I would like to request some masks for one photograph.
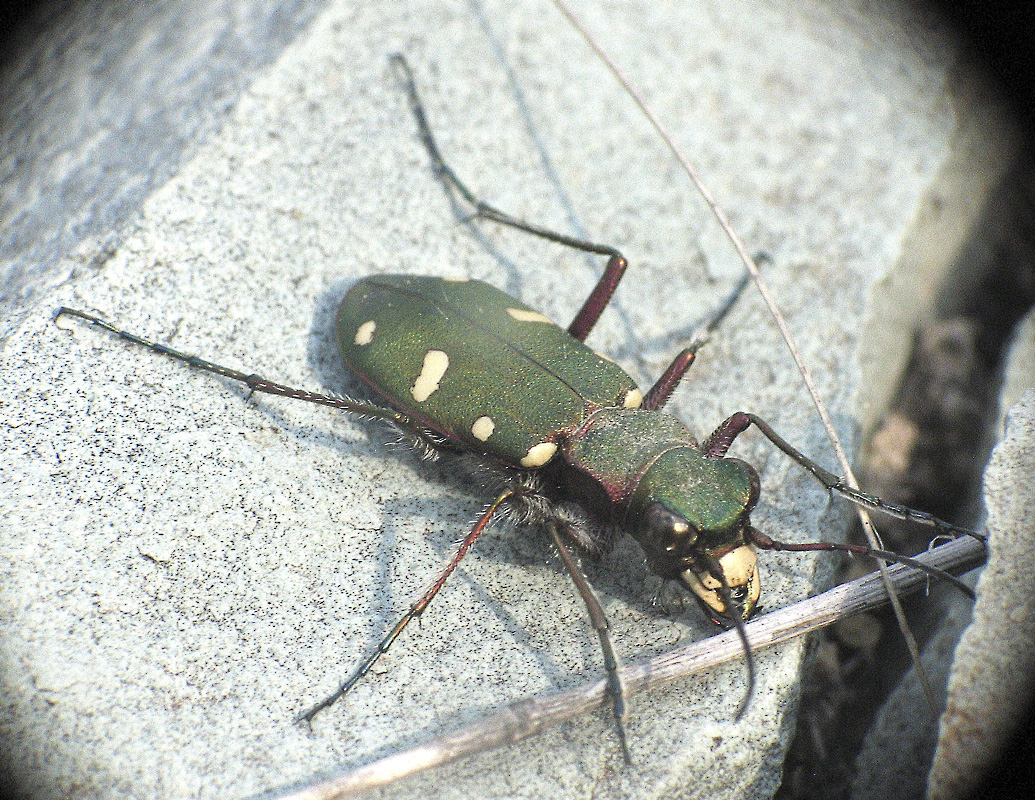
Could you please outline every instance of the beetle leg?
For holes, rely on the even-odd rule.
[[[722,423],[703,444],[702,451],[707,457],[722,458],[737,436],[753,424],[776,447],[790,457],[826,488],[841,495],[853,503],[899,518],[931,526],[945,535],[965,534],[984,542],[986,537],[974,531],[951,524],[925,512],[886,502],[877,497],[848,486],[842,478],[826,470],[792,446],[775,432],[768,423],[756,415],[738,411]],[[901,563],[918,569],[948,582],[973,599],[974,593],[966,584],[949,574],[908,557],[887,551],[864,546],[827,542],[793,544],[775,540],[748,525],[745,529],[746,540],[762,549],[799,552],[820,551],[838,551],[861,555],[869,555],[887,562]]]
[[[503,504],[509,500],[513,494],[510,489],[499,495],[482,515],[469,534],[464,538],[453,557],[429,588],[406,612],[370,655],[366,658],[349,678],[340,684],[337,690],[313,706],[296,717],[296,721],[309,724],[318,712],[330,706],[350,691],[355,684],[365,676],[410,622],[421,615],[452,573],[478,537],[483,533],[491,519]]]
[[[568,334],[580,341],[584,341],[587,336],[594,326],[613,295],[627,267],[627,260],[615,250],[610,258],[600,279],[567,329]]]
[[[142,346],[154,352],[182,361],[191,367],[237,381],[248,387],[251,393],[257,392],[291,398],[326,406],[362,416],[384,420],[395,425],[423,441],[433,441],[425,428],[411,418],[399,412],[369,403],[363,403],[350,399],[293,388],[271,381],[256,374],[250,374],[204,360],[197,356],[184,353],[159,343],[148,340],[118,327],[97,316],[78,310],[62,307],[55,314],[55,320],[64,315],[76,317],[108,331],[129,342]]]
[[[691,343],[680,352],[645,396],[641,408],[648,410],[659,410],[664,406],[693,362],[698,349],[710,340],[712,334],[738,300],[749,282],[750,274],[745,272],[734,288],[718,308],[716,309],[694,330]],[[768,256],[762,252],[755,255],[756,260],[767,260]]]
[[[682,350],[644,397],[641,408],[647,410],[658,410],[663,407],[680,381],[695,359],[695,355],[700,343],[695,344]]]
[[[725,420],[708,438],[702,445],[701,450],[704,455],[709,458],[723,458],[735,439],[749,427],[751,423],[749,416],[742,412],[738,412]]]
[[[941,534],[954,537],[959,534],[964,534],[985,542],[987,537],[975,531],[952,524],[926,512],[887,502],[875,496],[849,486],[842,478],[828,471],[796,449],[774,431],[769,424],[755,414],[743,412],[737,412],[723,422],[702,446],[702,452],[708,457],[718,458],[724,456],[734,439],[752,424],[774,445],[796,462],[828,490],[841,495],[854,504],[875,510],[893,517],[933,527]]]
[[[609,302],[627,267],[627,261],[617,249],[559,233],[519,219],[480,200],[459,178],[443,157],[434,138],[409,65],[402,54],[396,53],[390,59],[398,70],[405,87],[419,130],[421,139],[432,161],[434,169],[443,181],[475,209],[474,217],[493,221],[584,252],[608,256],[609,260],[603,274],[569,327],[568,333],[580,341],[584,340]]]
[[[608,688],[613,700],[617,729],[623,755],[627,763],[632,763],[624,727],[624,722],[627,716],[626,690],[620,675],[620,661],[611,641],[609,633],[610,627],[604,611],[592,587],[559,532],[556,522],[550,521],[546,525],[564,564],[586,606],[591,622],[599,637],[607,674]]]

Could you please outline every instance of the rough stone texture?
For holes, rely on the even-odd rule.
[[[660,372],[697,321],[729,291],[740,270],[687,182],[607,74],[545,2],[332,4],[249,85],[224,125],[141,208],[128,229],[87,241],[59,267],[71,279],[34,300],[3,350],[0,606],[4,757],[33,795],[80,797],[246,795],[373,760],[519,698],[600,675],[600,655],[582,607],[544,541],[523,531],[500,531],[481,542],[431,608],[347,702],[320,717],[311,736],[290,722],[297,711],[333,688],[431,579],[486,500],[476,487],[387,445],[379,428],[302,404],[263,399],[73,323],[51,324],[58,305],[89,309],[178,348],[322,392],[356,390],[337,365],[328,325],[338,298],[363,273],[404,271],[486,278],[554,317],[566,321],[595,280],[601,264],[511,231],[461,225],[431,171],[386,55],[405,50],[423,86],[430,116],[451,162],[486,199],[521,216],[618,245],[634,266],[591,341],[646,383]],[[868,289],[897,261],[926,192],[940,171],[957,123],[948,94],[953,52],[921,21],[882,11],[759,3],[752,9],[620,2],[578,8],[680,138],[752,247],[770,253],[768,276],[845,438],[855,439],[860,387],[856,366]],[[629,726],[634,765],[623,766],[608,714],[592,715],[525,743],[404,782],[386,794],[401,797],[759,797],[774,791],[792,723],[800,644],[759,656],[761,682],[746,717],[732,721],[745,684],[739,664],[634,701]],[[758,297],[749,293],[701,358],[672,408],[703,434],[737,409],[757,410],[791,441],[829,465],[833,458]],[[619,650],[631,661],[711,631],[695,613],[663,619],[649,606],[655,588],[634,546],[624,543],[589,571],[603,595]],[[735,449],[760,467],[765,494],[755,522],[770,534],[797,540],[837,537],[841,521],[806,477],[750,434]],[[764,554],[765,603],[773,608],[803,596],[829,577],[829,560]]]
[[[0,259],[0,340],[6,337],[45,290],[68,278],[69,262],[61,259],[82,242],[95,251],[116,240],[119,229],[135,216],[147,195],[168,180],[195,145],[212,135],[258,69],[275,58],[298,31],[304,29],[323,3],[319,0],[188,0],[171,4],[119,0],[76,2],[41,0],[21,28],[20,41],[4,30],[5,49],[0,77]]]
[[[940,721],[938,747],[929,778],[928,798],[946,800],[970,797],[995,764],[1035,701],[1031,676],[1035,670],[1035,610],[1030,589],[1035,583],[1035,566],[1030,556],[1035,543],[1035,400],[1035,390],[1029,389],[1008,412],[1003,440],[996,449],[986,473],[985,492],[991,541],[989,561],[978,583],[979,599],[973,610],[973,621],[960,641],[949,682],[947,707]],[[1031,336],[1016,343],[1009,387],[1017,377],[1017,364],[1031,364],[1032,342]],[[1035,382],[1035,376],[1028,374],[1029,385]]]
[[[1020,325],[1008,357],[1001,394],[1005,418],[999,443],[985,472],[984,491],[990,545],[988,562],[976,584],[977,603],[962,597],[950,597],[944,621],[924,651],[923,664],[934,687],[946,686],[945,709],[937,720],[928,712],[917,677],[911,672],[886,703],[859,759],[853,798],[881,797],[892,781],[905,796],[958,800],[970,797],[984,781],[1031,706],[1033,698],[1030,675],[1035,667],[1035,612],[1029,588],[1035,583],[1030,556],[1035,540],[1033,431],[1035,395],[1029,387],[1035,385],[1035,338],[1030,317]]]
[[[982,270],[988,270],[985,239],[984,218],[989,212],[987,198],[993,194],[1005,168],[1017,168],[1013,158],[1019,141],[1013,128],[1004,117],[994,95],[977,84],[961,86],[957,99],[961,120],[942,171],[920,208],[916,228],[907,243],[906,255],[887,284],[902,293],[910,275],[917,275],[918,292],[891,300],[892,305],[915,306],[918,312],[915,322],[932,320],[932,296],[951,297],[972,290]],[[944,791],[928,784],[932,761],[942,761],[940,780],[946,780],[945,761],[946,724],[951,731],[956,723],[940,712],[945,703],[966,705],[970,700],[957,696],[945,700],[948,677],[968,667],[954,664],[957,644],[966,630],[972,642],[981,641],[993,651],[1012,647],[1013,637],[999,638],[997,623],[973,620],[974,603],[959,593],[935,590],[934,612],[926,619],[939,618],[922,655],[923,666],[934,692],[937,711],[928,702],[915,669],[909,671],[878,712],[857,760],[851,795],[854,800],[885,797],[892,784],[901,797],[921,797],[929,792]],[[999,399],[1004,414],[1026,388],[1035,384],[1031,354],[1031,325],[1019,326],[1020,336],[1012,352]],[[1029,531],[995,531],[991,520],[987,523],[1000,540],[988,557],[1008,571],[1015,568],[1008,563],[1023,551]],[[995,485],[1015,481],[1017,486],[1025,485],[1023,468],[1018,474],[1000,465],[998,474],[986,473],[986,493],[998,491]],[[983,580],[976,585],[980,607],[1001,603],[993,584]],[[867,338],[874,348],[882,347],[880,334]],[[968,688],[956,678],[956,692],[965,694]],[[972,518],[975,526],[984,524],[978,509]],[[976,193],[971,190],[976,183],[985,187]],[[878,301],[885,293],[876,291],[873,298]],[[945,263],[953,267],[946,276]],[[1001,437],[1001,429],[989,442]],[[953,217],[956,226],[946,224]],[[965,793],[946,796],[966,797]]]

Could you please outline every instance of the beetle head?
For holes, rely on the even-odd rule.
[[[734,616],[747,620],[754,612],[760,596],[760,581],[756,553],[745,537],[750,512],[758,501],[759,487],[758,475],[751,466],[737,459],[708,459],[688,446],[665,451],[644,473],[631,499],[628,510],[629,529],[644,549],[652,571],[664,578],[675,580],[692,592],[712,620],[720,625],[729,626]]]

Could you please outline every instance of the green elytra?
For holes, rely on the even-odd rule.
[[[634,381],[621,369],[524,304],[483,282],[408,275],[386,275],[363,278],[347,293],[336,314],[337,339],[346,365],[391,405],[466,447],[512,465],[520,465],[534,447],[576,427],[584,416],[584,408],[630,404],[638,406],[642,399]]]
[[[508,510],[514,521],[542,526],[550,535],[582,597],[600,640],[623,751],[629,757],[622,724],[626,712],[625,693],[606,618],[571,549],[600,552],[622,531],[637,539],[653,572],[688,589],[715,622],[736,627],[744,645],[749,677],[742,712],[753,686],[753,662],[742,624],[757,608],[761,586],[754,548],[797,551],[840,550],[906,563],[971,591],[953,577],[898,554],[829,542],[790,544],[774,540],[752,527],[748,518],[759,497],[758,476],[750,464],[724,456],[736,437],[752,424],[828,489],[860,505],[932,526],[945,534],[972,533],[922,512],[887,503],[858,491],[796,450],[753,413],[736,412],[700,444],[679,420],[661,410],[694,359],[696,344],[683,349],[646,395],[622,369],[583,344],[625,273],[626,261],[617,250],[559,234],[525,223],[479,201],[445,163],[430,132],[408,64],[394,55],[425,146],[442,180],[475,208],[475,217],[508,225],[552,241],[609,257],[603,275],[567,330],[495,288],[481,282],[410,276],[373,276],[359,281],[344,298],[337,316],[338,341],[345,362],[389,407],[293,388],[159,345],[85,312],[62,308],[57,313],[78,317],[130,341],[203,370],[239,381],[254,391],[294,398],[389,422],[433,455],[465,451],[495,470],[503,487],[437,578],[337,691],[299,716],[307,722],[349,691],[387,650],[407,624],[422,613],[495,514]]]

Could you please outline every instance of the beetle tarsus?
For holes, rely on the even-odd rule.
[[[565,566],[586,606],[592,624],[598,634],[601,646],[607,678],[608,690],[612,699],[618,735],[623,755],[627,763],[632,763],[624,728],[624,723],[628,713],[626,689],[621,677],[620,661],[609,635],[610,625],[591,585],[561,535],[556,522],[550,521],[546,526],[551,536]]]

